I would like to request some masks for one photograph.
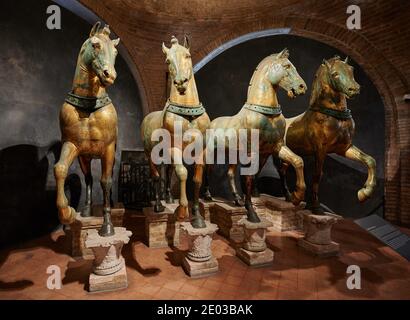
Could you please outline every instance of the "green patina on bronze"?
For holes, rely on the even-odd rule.
[[[112,102],[108,95],[108,94],[103,95],[99,97],[90,97],[80,96],[75,94],[71,92],[69,92],[64,100],[68,103],[83,110],[90,112],[92,112],[101,108],[111,103]]]
[[[244,108],[267,115],[277,115],[282,114],[282,110],[280,105],[275,106],[277,107],[259,105],[255,104],[250,104],[248,103],[244,105]]]

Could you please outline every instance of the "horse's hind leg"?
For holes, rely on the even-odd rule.
[[[180,183],[180,192],[179,205],[175,211],[175,214],[178,220],[183,220],[189,216],[188,203],[186,192],[186,182],[188,174],[187,170],[183,164],[182,159],[182,151],[177,148],[171,148],[169,151],[171,155],[173,166],[174,164],[175,171]]]
[[[286,174],[289,164],[275,157],[273,157],[273,162],[278,172],[280,179],[282,190],[283,193],[287,202],[291,202],[291,194],[288,188],[287,182],[286,179]]]
[[[170,164],[166,165],[166,197],[165,195],[166,203],[168,203],[169,204],[174,202],[174,200],[171,193],[171,181],[172,177],[173,169],[172,165],[168,165]]]
[[[61,152],[59,160],[54,167],[54,173],[56,181],[57,193],[57,201],[56,201],[60,222],[64,224],[70,224],[74,222],[76,213],[74,209],[68,205],[68,201],[65,195],[64,190],[64,186],[68,171],[71,165],[74,160],[78,155],[78,151],[76,147],[73,143],[69,142],[64,142]]]
[[[237,189],[235,181],[235,176],[237,165],[235,164],[230,164],[229,167],[227,174],[228,176],[230,189],[234,198],[234,202],[236,206],[242,206],[244,205],[240,196]]]
[[[203,171],[204,165],[202,164],[196,164],[195,167],[194,178],[193,176],[194,184],[194,198],[192,212],[192,218],[191,223],[194,228],[202,228],[206,227],[205,221],[200,213],[199,206],[199,198],[200,190],[202,183]]]
[[[104,219],[103,224],[99,232],[100,235],[105,237],[110,236],[114,234],[114,227],[111,221],[111,212],[110,199],[112,183],[112,178],[113,168],[115,160],[115,143],[111,143],[106,149],[101,159],[102,174],[100,182],[103,192],[103,214]]]
[[[86,190],[86,194],[85,205],[81,212],[81,216],[86,217],[87,217],[91,216],[92,198],[92,190],[93,180],[91,170],[91,158],[86,157],[82,156],[79,156],[79,160],[80,166],[85,178]]]
[[[204,175],[204,188],[205,190],[204,195],[204,199],[207,201],[212,201],[212,195],[210,191],[209,179],[213,169],[213,165],[212,164],[208,164],[205,166]]]
[[[358,148],[353,145],[342,155],[349,159],[358,161],[362,163],[367,166],[368,170],[368,177],[363,188],[358,191],[358,198],[360,202],[367,200],[371,196],[374,191],[376,184],[376,172],[375,174],[376,166],[376,162],[373,157],[369,156]]]
[[[294,205],[298,205],[304,198],[306,187],[304,177],[304,171],[303,173],[304,164],[302,158],[297,155],[290,150],[287,146],[282,145],[279,150],[277,156],[282,160],[286,162],[291,164],[294,168],[296,173],[296,190],[292,193],[291,197],[291,201]]]
[[[152,161],[151,157],[149,157],[150,161],[150,168],[151,176],[153,180],[154,184],[154,191],[155,201],[154,208],[154,212],[162,212],[166,209],[165,208],[161,203],[160,194],[160,175],[156,166]]]

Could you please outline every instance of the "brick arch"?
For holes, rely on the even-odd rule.
[[[196,61],[202,61],[209,53],[217,51],[228,42],[232,43],[234,39],[254,33],[257,38],[259,31],[278,29],[278,34],[285,28],[290,28],[289,34],[312,39],[329,45],[352,57],[363,69],[375,86],[381,97],[385,108],[385,161],[384,165],[385,179],[385,216],[391,221],[399,223],[409,223],[401,218],[400,211],[405,210],[409,206],[401,196],[400,183],[401,177],[400,154],[400,135],[397,127],[399,115],[398,108],[399,101],[396,97],[401,96],[408,86],[405,78],[383,55],[369,40],[357,33],[348,30],[344,27],[327,22],[323,20],[299,17],[282,18],[278,17],[267,21],[245,25],[244,24],[218,35],[199,50],[195,52]]]

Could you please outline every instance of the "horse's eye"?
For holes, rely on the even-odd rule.
[[[288,64],[284,65],[285,70],[286,69],[289,69],[291,67],[289,66],[291,65]]]
[[[170,60],[168,59],[167,58],[165,62],[167,63],[165,64],[170,64]]]
[[[186,54],[186,58],[188,59],[192,57],[191,56],[190,54]]]
[[[101,44],[99,42],[96,42],[92,43],[93,48],[96,49],[100,49],[101,48]]]
[[[340,77],[339,76],[339,73],[335,71],[335,72],[332,73],[332,76],[336,78]]]

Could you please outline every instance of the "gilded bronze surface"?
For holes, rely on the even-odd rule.
[[[167,110],[168,102],[163,111],[159,111],[150,113],[145,117],[141,125],[141,134],[144,144],[144,149],[147,156],[150,160],[151,174],[154,179],[158,181],[160,175],[157,167],[153,162],[151,156],[152,149],[157,142],[151,140],[152,133],[157,129],[162,128],[168,130],[171,136],[171,148],[165,150],[171,157],[173,166],[176,174],[180,182],[180,192],[179,205],[175,213],[179,220],[183,220],[189,216],[188,205],[186,190],[187,170],[182,161],[183,153],[186,147],[194,138],[190,141],[182,141],[182,149],[174,144],[176,138],[182,138],[175,135],[175,126],[176,122],[182,123],[182,135],[189,129],[198,129],[204,137],[207,130],[210,124],[210,120],[206,112],[196,116],[184,116],[171,112]],[[192,62],[189,50],[189,46],[187,37],[185,37],[184,45],[180,45],[175,37],[172,37],[170,49],[163,44],[162,49],[165,56],[172,82],[169,100],[170,103],[188,108],[201,108],[193,72]],[[199,212],[199,193],[202,182],[203,170],[204,164],[196,163],[195,165],[194,182],[195,186],[192,213],[192,225],[197,228],[205,227],[204,221]],[[161,212],[163,208],[160,202],[157,182],[156,193],[156,199],[154,208],[156,212]],[[167,189],[167,198],[171,198],[170,191],[170,187],[168,184]],[[172,173],[172,169],[168,167],[166,172],[170,176]],[[197,158],[203,158],[205,153],[201,153]],[[169,184],[171,179],[167,179]]]
[[[311,197],[308,200],[308,206],[314,213],[322,213],[318,195],[319,183],[322,176],[322,169],[326,154],[335,153],[344,157],[363,163],[368,169],[368,177],[363,188],[358,191],[358,201],[364,201],[372,195],[376,185],[376,178],[375,174],[376,164],[374,159],[352,144],[355,127],[354,121],[347,107],[347,98],[351,98],[360,92],[360,85],[354,80],[353,67],[348,64],[347,57],[343,62],[338,56],[324,61],[317,70],[313,85],[309,109],[299,116],[286,120],[286,145],[298,155],[313,155],[315,159],[315,164]],[[286,164],[280,171],[284,191],[288,194],[285,177],[286,169]]]
[[[297,176],[296,189],[293,193],[291,199],[294,204],[298,204],[304,199],[305,187],[302,159],[288,148],[284,142],[284,138],[286,125],[284,116],[278,112],[278,102],[276,92],[279,86],[285,90],[290,98],[306,93],[306,85],[289,59],[289,53],[287,49],[279,53],[271,55],[261,61],[254,72],[249,84],[247,100],[243,108],[235,115],[231,117],[222,117],[214,119],[211,123],[211,129],[235,129],[237,138],[239,134],[238,129],[247,129],[249,142],[251,129],[259,129],[259,170],[261,170],[270,155],[289,163],[295,168]],[[248,220],[255,222],[260,221],[252,205],[251,198],[254,176],[249,175],[242,177],[243,190],[245,194],[245,206],[248,212]],[[231,190],[237,206],[242,205],[235,183],[236,164],[230,164],[228,174]],[[264,108],[272,108],[273,112],[258,112]],[[225,136],[225,148],[229,147],[229,138]],[[208,185],[205,198],[211,199]],[[259,109],[252,110],[248,105],[259,106]]]
[[[77,107],[65,101],[60,112],[60,126],[62,138],[62,148],[60,158],[54,168],[57,187],[57,205],[60,221],[64,224],[69,224],[75,221],[75,210],[69,206],[64,190],[64,184],[70,167],[74,160],[78,157],[81,168],[85,176],[86,188],[86,202],[82,213],[83,217],[91,214],[92,190],[91,159],[101,159],[102,175],[100,180],[104,198],[104,223],[100,233],[105,236],[113,234],[114,230],[110,220],[110,195],[112,180],[112,172],[114,163],[117,135],[117,115],[113,104],[109,103],[99,108],[89,110]],[[72,90],[73,94],[89,102],[91,98],[97,99],[106,96],[106,87],[114,83],[117,75],[114,66],[117,53],[116,47],[120,39],[113,40],[109,38],[110,31],[108,25],[101,29],[99,21],[93,27],[88,38],[82,45],[78,58]]]

